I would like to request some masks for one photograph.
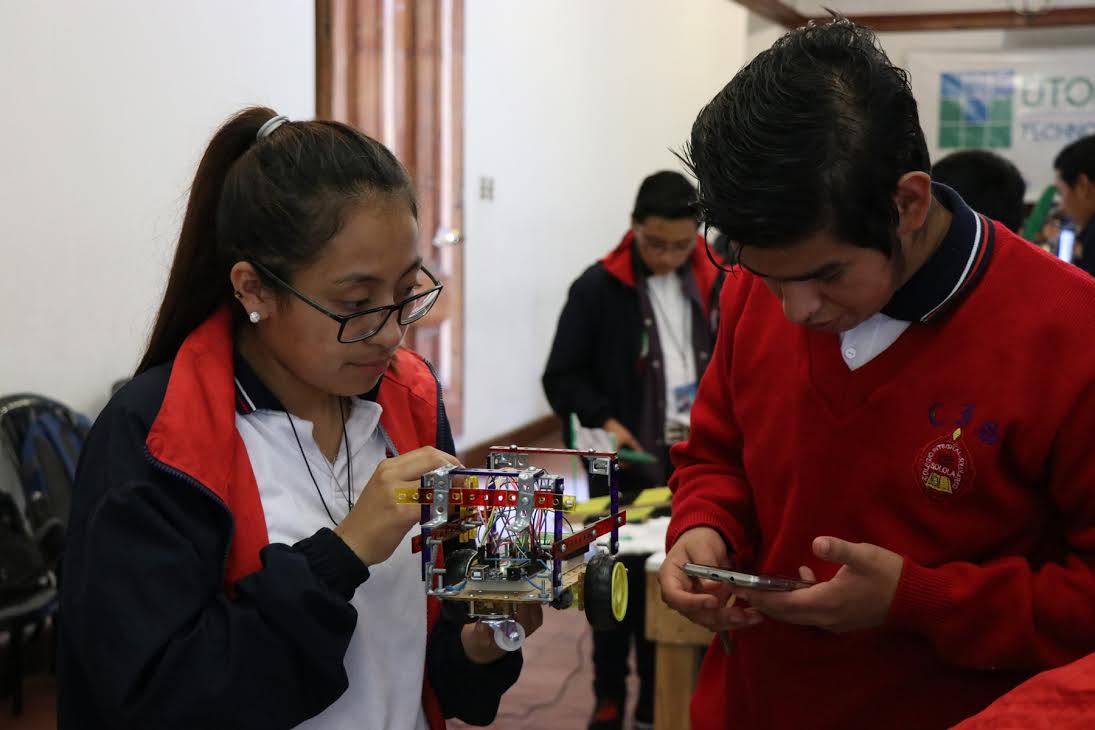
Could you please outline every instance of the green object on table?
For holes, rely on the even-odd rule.
[[[1042,228],[1051,209],[1057,191],[1055,185],[1050,185],[1044,191],[1027,219],[1022,232],[1023,238],[1029,241],[1034,241]]]
[[[641,451],[637,451],[625,447],[618,450],[617,455],[620,460],[640,464],[653,464],[657,463],[657,457],[647,452]]]

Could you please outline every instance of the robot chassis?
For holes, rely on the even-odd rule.
[[[464,468],[448,465],[422,475],[419,488],[397,490],[397,502],[422,504],[421,534],[413,539],[412,550],[421,553],[426,594],[441,600],[466,602],[470,618],[493,627],[496,645],[510,652],[521,648],[526,633],[516,617],[520,604],[542,604],[558,609],[583,608],[591,625],[599,629],[611,629],[623,620],[628,606],[627,571],[616,559],[619,545],[619,528],[626,523],[626,512],[620,512],[616,453],[577,450],[495,446],[489,449],[486,468]],[[565,513],[575,508],[575,497],[564,494],[564,478],[530,464],[531,455],[569,455],[584,460],[588,475],[608,478],[610,513],[580,531],[564,532]],[[607,552],[591,549],[598,537],[611,533]]]

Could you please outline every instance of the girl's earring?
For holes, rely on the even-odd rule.
[[[259,312],[255,311],[251,311],[249,315],[249,319],[251,323],[256,324],[261,320],[261,316]]]

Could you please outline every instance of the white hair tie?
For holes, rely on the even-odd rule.
[[[256,140],[261,140],[273,133],[275,130],[283,124],[289,121],[288,117],[282,115],[278,115],[265,122],[259,129],[256,134]]]

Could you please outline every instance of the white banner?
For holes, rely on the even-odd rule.
[[[1035,200],[1054,179],[1053,161],[1057,153],[1071,141],[1095,133],[1095,50],[1034,51],[969,53],[910,53],[907,66],[933,163],[955,149],[989,148],[1014,162],[1027,180],[1027,200]]]

